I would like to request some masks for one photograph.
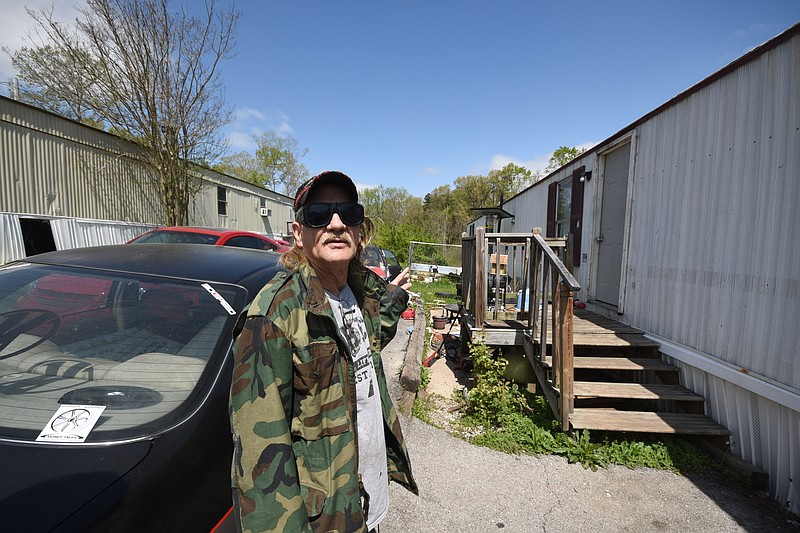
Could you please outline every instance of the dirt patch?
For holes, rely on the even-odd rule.
[[[472,387],[474,380],[470,371],[471,363],[467,357],[461,353],[460,344],[460,338],[445,329],[432,331],[432,338],[423,357],[423,365],[428,368],[429,380],[426,388],[418,393],[421,399],[427,403],[429,422],[443,429],[450,429],[451,423],[459,418],[460,412],[465,406],[464,396],[466,391]]]

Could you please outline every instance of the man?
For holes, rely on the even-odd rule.
[[[285,269],[265,286],[253,302],[236,343],[231,400],[231,416],[234,439],[233,477],[235,518],[243,531],[328,532],[350,533],[376,530],[388,511],[388,483],[391,478],[417,493],[400,427],[386,384],[379,352],[396,334],[398,318],[407,305],[408,270],[403,271],[389,286],[361,263],[361,254],[373,231],[370,221],[366,219],[353,181],[340,171],[326,171],[310,179],[298,189],[295,200],[294,245],[281,259]]]

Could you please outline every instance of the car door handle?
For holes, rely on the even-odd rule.
[[[604,237],[601,233],[596,239],[596,240],[598,243],[603,241],[604,239]]]

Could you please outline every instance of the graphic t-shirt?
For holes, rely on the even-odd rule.
[[[340,332],[346,341],[349,348],[349,357],[354,369],[357,407],[357,436],[359,455],[359,470],[365,490],[369,496],[368,516],[366,518],[368,531],[374,528],[387,516],[389,503],[387,458],[381,402],[376,372],[372,358],[369,339],[362,314],[355,297],[348,285],[337,296],[325,291],[334,312]]]

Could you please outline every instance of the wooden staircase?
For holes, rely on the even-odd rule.
[[[482,341],[491,346],[522,346],[536,376],[537,388],[546,398],[561,430],[567,431],[583,429],[635,433],[669,433],[705,436],[720,446],[731,433],[704,414],[704,398],[680,385],[679,369],[661,360],[657,344],[646,338],[642,331],[588,310],[574,308],[574,298],[581,287],[567,266],[572,264],[570,239],[545,239],[538,227],[530,233],[487,233],[480,225],[473,235],[462,238],[462,343],[471,342],[472,336],[480,333]],[[501,290],[505,274],[517,283],[513,288],[519,291],[513,318],[489,302],[507,301]]]
[[[573,317],[574,377],[573,388],[574,408],[569,414],[570,430],[585,429],[618,432],[651,433],[665,433],[706,436],[722,441],[730,434],[728,430],[703,414],[705,398],[679,385],[679,369],[661,360],[656,343],[646,338],[641,331],[587,310],[576,309]],[[540,360],[530,355],[540,384],[552,387],[552,357],[547,356]],[[545,353],[553,353],[549,346]],[[561,394],[557,389],[550,393]]]

